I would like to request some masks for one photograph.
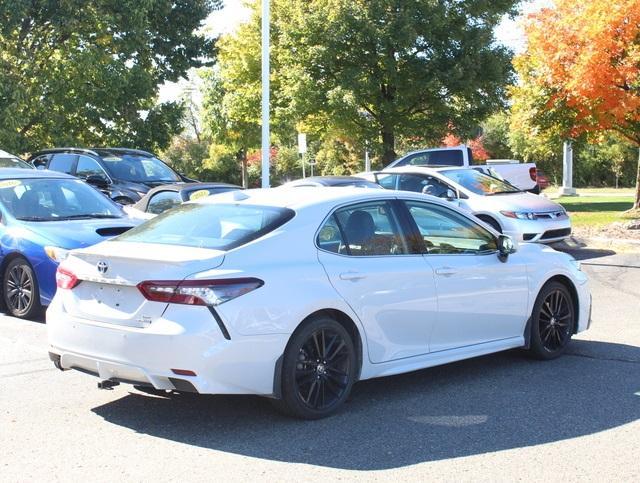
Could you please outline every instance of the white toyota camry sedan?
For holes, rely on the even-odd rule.
[[[296,188],[229,192],[179,206],[114,239],[89,248],[74,251],[58,268],[56,295],[46,315],[51,358],[59,369],[75,369],[99,377],[102,388],[124,383],[163,390],[218,394],[256,394],[271,397],[277,406],[300,418],[320,418],[335,412],[347,398],[355,381],[410,371],[513,348],[524,348],[540,359],[551,359],[563,353],[573,334],[589,328],[591,303],[587,278],[573,258],[538,244],[524,244],[516,251],[509,237],[493,232],[470,215],[436,198],[417,194],[357,188]]]

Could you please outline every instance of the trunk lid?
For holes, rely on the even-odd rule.
[[[167,306],[164,302],[148,301],[136,287],[140,282],[150,280],[181,280],[195,272],[219,267],[224,259],[224,252],[217,250],[170,245],[109,241],[89,248],[75,251],[63,262],[62,267],[76,275],[81,282],[71,290],[59,290],[65,311],[75,317],[101,322],[136,327],[144,327],[162,315]]]

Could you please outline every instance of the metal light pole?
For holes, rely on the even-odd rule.
[[[269,74],[270,68],[269,49],[270,7],[270,0],[262,0],[262,68],[262,141],[261,145],[262,149],[262,188],[268,188],[270,184],[269,178],[270,138],[269,113],[270,101],[270,83]]]

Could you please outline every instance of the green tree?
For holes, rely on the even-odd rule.
[[[484,148],[492,159],[513,159],[514,154],[509,144],[510,120],[510,114],[508,110],[504,110],[496,113],[487,118],[481,125],[482,131],[482,143]]]
[[[190,68],[202,65],[204,58],[214,57],[214,41],[195,33],[212,9],[219,7],[219,0],[132,0],[87,2],[83,0],[0,0],[0,146],[18,152],[25,152],[54,145],[118,145],[156,149],[168,146],[171,139],[181,128],[183,106],[179,103],[156,104],[158,86],[166,81],[175,81],[184,76]]]
[[[402,2],[387,0],[273,0],[273,55],[279,61],[277,73],[290,104],[291,115],[299,119],[325,112],[335,128],[365,140],[375,131],[383,161],[388,162],[396,157],[396,140],[400,137],[418,137],[427,142],[437,142],[451,131],[466,138],[482,119],[502,104],[505,85],[511,81],[511,52],[496,43],[492,32],[505,13],[513,12],[515,0],[466,0],[414,0]],[[363,119],[362,112],[368,113],[368,119]]]
[[[336,168],[339,163],[353,164],[353,149],[361,165],[366,140],[373,155],[381,155],[384,165],[396,157],[396,143],[437,143],[452,130],[465,138],[491,112],[503,104],[504,86],[512,80],[511,51],[496,44],[492,31],[505,13],[512,12],[517,0],[439,0],[413,0],[402,2],[386,0],[271,0],[272,141],[287,146],[295,145],[295,131],[305,132],[325,148],[319,156],[331,172],[347,172],[352,168]],[[254,12],[252,19],[234,34],[219,41],[219,99],[211,98],[210,111],[223,110],[208,119],[213,131],[225,134],[226,142],[242,139],[242,148],[258,145],[260,105],[260,2],[253,0],[250,5]]]

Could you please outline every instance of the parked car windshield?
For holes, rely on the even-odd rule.
[[[509,183],[477,171],[473,169],[458,169],[453,170],[444,170],[439,173],[476,194],[483,195],[492,195],[510,193],[517,193],[522,191]]]
[[[0,168],[9,168],[30,169],[34,169],[34,166],[20,159],[13,157],[0,157]]]
[[[127,154],[121,155],[108,155],[101,158],[110,174],[114,177],[126,181],[143,183],[148,182],[172,182],[181,181],[179,175],[163,162],[155,157]]]
[[[292,218],[295,214],[292,210],[283,208],[248,205],[210,204],[186,203],[170,210],[116,238],[115,241],[137,242],[158,244],[177,245],[220,250],[227,250],[243,245],[272,231]]]
[[[70,179],[38,178],[34,179],[9,179],[0,181],[0,201],[8,212],[18,220],[27,221],[57,221],[75,219],[106,218],[119,218],[124,215],[119,208],[102,194],[80,180]]]

